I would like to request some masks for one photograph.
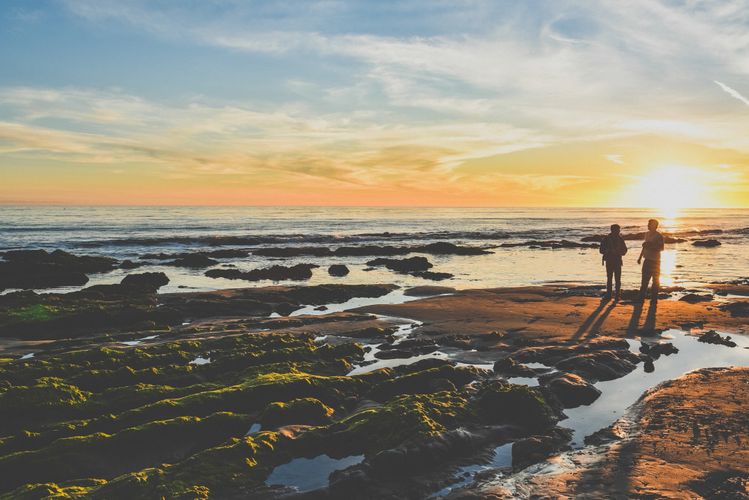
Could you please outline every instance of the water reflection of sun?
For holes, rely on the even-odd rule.
[[[661,255],[661,274],[660,281],[662,286],[674,286],[674,274],[677,263],[677,251],[673,249],[664,250]]]

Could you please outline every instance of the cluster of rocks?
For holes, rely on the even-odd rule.
[[[43,250],[13,250],[0,254],[4,258],[0,263],[0,291],[7,289],[27,289],[85,285],[89,280],[87,274],[107,272],[116,268],[118,264],[116,259],[98,256],[77,256],[61,250],[57,250],[50,252]]]

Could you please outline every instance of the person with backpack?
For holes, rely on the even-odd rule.
[[[610,227],[611,232],[601,240],[599,252],[602,256],[602,265],[605,264],[607,276],[607,291],[604,297],[607,300],[612,298],[612,281],[615,281],[615,301],[619,301],[621,289],[622,256],[626,255],[628,249],[624,240],[621,235],[621,227],[617,224],[612,224]]]

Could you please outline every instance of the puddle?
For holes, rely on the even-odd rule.
[[[667,380],[677,378],[686,373],[697,369],[711,367],[744,366],[749,365],[749,352],[743,347],[749,347],[749,338],[739,335],[733,335],[732,339],[737,343],[737,347],[732,348],[721,345],[708,344],[699,342],[696,337],[679,330],[668,330],[659,337],[646,338],[645,343],[652,343],[660,340],[669,342],[679,349],[678,353],[660,357],[654,361],[655,370],[651,373],[644,372],[644,363],[639,363],[633,372],[619,379],[594,384],[603,393],[592,405],[564,410],[569,418],[559,423],[564,427],[571,428],[573,432],[572,447],[582,447],[584,437],[610,425],[647,390]],[[639,353],[639,340],[629,340],[631,351]]]
[[[153,335],[145,337],[139,339],[137,339],[141,341],[146,340],[151,340],[155,339],[159,337],[159,335]]]
[[[584,447],[584,437],[610,425],[625,414],[628,408],[638,400],[643,393],[663,382],[677,378],[688,372],[703,368],[716,367],[749,366],[749,338],[741,335],[731,335],[733,341],[737,343],[737,347],[700,343],[697,337],[680,330],[673,329],[663,332],[660,336],[643,339],[647,344],[669,342],[679,349],[678,353],[667,356],[662,355],[654,361],[655,370],[650,373],[645,372],[643,363],[639,363],[633,372],[618,379],[594,384],[603,393],[593,404],[563,411],[569,417],[558,424],[573,430],[572,445],[574,451],[559,455],[506,477],[500,473],[492,480],[492,484],[512,490],[511,486],[536,475],[556,473],[565,468],[574,468],[577,454],[589,455],[591,447]],[[477,473],[492,469],[511,466],[511,443],[497,447],[493,461],[488,464],[475,464],[461,467],[456,475],[455,483],[433,495],[433,499],[444,496],[453,490],[470,484]],[[508,381],[530,385],[538,385],[537,378],[513,377]],[[628,340],[632,352],[639,353],[640,339]],[[539,363],[527,363],[531,368],[550,368]]]
[[[142,344],[142,341],[140,340],[135,340],[131,341],[123,341],[119,343],[129,346],[136,346]]]
[[[189,364],[198,365],[203,365],[211,363],[211,359],[210,357],[206,358],[202,357],[196,357],[195,359],[189,362]]]
[[[261,424],[257,423],[254,423],[249,429],[245,435],[246,436],[248,436],[255,433],[260,431],[261,429]]]
[[[321,305],[313,305],[305,306],[291,313],[290,316],[307,315],[322,315],[344,311],[355,308],[373,305],[390,304],[399,304],[427,297],[417,297],[404,295],[404,290],[395,290],[385,295],[378,297],[355,297],[344,302],[325,304],[326,310],[316,310]]]
[[[363,461],[364,455],[349,456],[337,460],[323,454],[311,459],[305,458],[297,458],[286,464],[281,465],[275,468],[266,480],[266,485],[280,485],[294,488],[300,492],[311,491],[328,486],[328,478],[331,473],[357,464]]]
[[[33,358],[35,355],[35,353],[31,352],[33,353],[28,353],[19,358],[20,360],[24,360]]]
[[[539,386],[538,378],[533,377],[508,377],[507,379],[509,383],[520,385],[525,385],[530,387],[534,387]]]
[[[488,470],[512,467],[512,443],[507,443],[495,448],[493,452],[493,458],[487,464],[474,464],[460,467],[456,473],[458,481],[434,494],[429,498],[439,498],[445,496],[455,489],[463,487],[472,483],[476,474]]]

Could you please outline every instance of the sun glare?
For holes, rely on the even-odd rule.
[[[710,195],[704,172],[696,168],[672,165],[657,168],[643,176],[637,184],[629,188],[625,196],[627,205],[645,208],[657,209],[664,217],[675,218],[682,209],[712,206],[713,202]]]

